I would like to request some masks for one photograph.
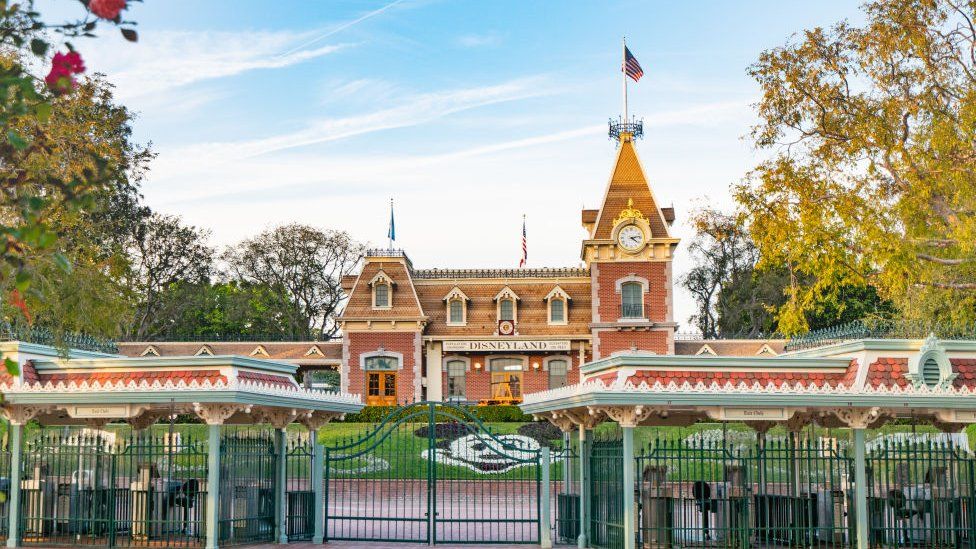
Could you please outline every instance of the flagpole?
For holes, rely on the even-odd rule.
[[[391,212],[390,221],[390,226],[388,229],[388,248],[391,252],[393,249],[393,199],[391,196],[390,203]]]
[[[628,92],[626,68],[625,69],[626,61],[626,40],[623,36],[622,62],[621,63],[622,84],[623,96],[623,122],[628,123]]]

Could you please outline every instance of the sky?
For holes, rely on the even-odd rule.
[[[127,18],[138,21],[139,43],[127,43],[109,26],[98,39],[75,41],[90,70],[104,73],[116,87],[116,98],[137,113],[133,136],[159,153],[142,188],[147,205],[210,231],[211,244],[222,247],[274,226],[294,221],[348,232],[359,241],[385,247],[391,197],[395,204],[397,243],[418,267],[517,267],[519,259],[522,215],[526,216],[530,267],[579,266],[581,240],[580,209],[599,207],[612,167],[616,147],[606,136],[607,120],[621,113],[621,37],[642,65],[646,76],[629,88],[630,113],[644,120],[645,138],[636,145],[650,183],[662,206],[674,205],[678,217],[672,232],[683,240],[675,259],[675,318],[686,331],[695,304],[678,282],[692,265],[686,248],[694,234],[687,221],[691,212],[706,205],[732,208],[729,188],[763,157],[747,139],[759,90],[746,71],[762,51],[782,45],[796,32],[859,18],[858,1],[610,1],[286,0],[147,0],[132,5]],[[46,0],[37,5],[54,18],[81,14],[78,2]]]

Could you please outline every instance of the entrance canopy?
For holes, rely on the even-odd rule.
[[[332,393],[302,388],[295,379],[296,364],[236,356],[130,357],[76,350],[60,351],[52,347],[21,342],[0,343],[0,352],[18,362],[19,374],[0,376],[0,389],[5,397],[0,409],[12,422],[22,424],[34,418],[43,425],[84,425],[100,427],[112,420],[125,420],[137,429],[144,429],[161,418],[173,414],[195,414],[209,424],[234,424],[267,423],[280,427],[292,422],[301,422],[314,429],[335,417],[362,409],[359,395]]]
[[[743,357],[654,355],[643,352],[624,352],[583,365],[581,384],[527,395],[521,407],[524,411],[549,420],[567,431],[576,426],[590,427],[610,419],[624,426],[649,425],[686,425],[702,420],[744,422],[763,432],[775,424],[786,424],[792,431],[812,422],[827,427],[873,428],[899,416],[926,420],[945,430],[955,431],[976,420],[976,340],[941,340],[932,336],[924,340],[888,340],[866,339],[838,343],[772,356]]]

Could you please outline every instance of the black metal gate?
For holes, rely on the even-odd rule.
[[[325,447],[326,539],[445,543],[539,543],[541,499],[541,450],[533,440],[519,435],[494,433],[466,409],[456,406],[425,402],[397,408],[378,424],[350,434],[345,441]]]

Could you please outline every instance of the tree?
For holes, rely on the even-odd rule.
[[[976,319],[976,72],[974,6],[946,0],[878,0],[864,5],[867,21],[861,28],[840,22],[828,30],[818,28],[807,31],[784,46],[763,53],[750,72],[763,90],[757,108],[760,121],[751,131],[755,144],[770,154],[733,191],[760,254],[760,266],[784,266],[789,274],[786,303],[778,312],[778,329],[790,334],[809,328],[807,315],[825,301],[838,300],[843,288],[874,286],[882,299],[892,300],[903,315],[925,319],[939,318],[970,322]]]
[[[137,225],[128,245],[128,252],[131,263],[126,274],[127,286],[132,289],[136,301],[135,314],[127,335],[135,340],[146,340],[158,335],[158,331],[166,328],[161,316],[164,305],[163,295],[169,289],[178,285],[193,287],[208,283],[212,273],[215,250],[207,244],[208,233],[192,226],[184,226],[179,217],[157,214],[153,214]]]
[[[777,332],[779,310],[785,305],[791,282],[789,269],[782,265],[760,265],[760,258],[749,234],[736,216],[705,208],[691,218],[698,235],[689,247],[696,264],[682,280],[683,286],[693,294],[698,310],[690,319],[705,338],[744,338],[769,337]],[[810,329],[824,328],[870,316],[890,316],[895,312],[892,304],[880,298],[874,287],[846,285],[822,297],[804,312],[804,321]]]
[[[150,332],[150,339],[161,340],[274,340],[307,337],[307,330],[298,335],[291,332],[290,321],[292,307],[287,295],[283,289],[230,281],[211,284],[197,284],[179,283],[168,288],[160,298],[161,305],[156,315],[156,322]]]
[[[139,187],[153,154],[150,149],[132,140],[132,112],[114,102],[111,86],[98,74],[80,84],[76,91],[53,102],[50,120],[43,126],[52,143],[31,156],[29,169],[39,176],[79,177],[99,163],[106,185],[88,193],[84,207],[62,208],[47,214],[46,229],[57,238],[44,249],[32,248],[21,260],[24,268],[32,273],[32,292],[23,293],[24,307],[30,313],[30,320],[54,331],[82,331],[104,337],[117,337],[125,326],[132,311],[122,276],[128,268],[129,260],[124,244],[134,229],[148,214],[148,209],[140,203]],[[25,315],[8,301],[5,305],[4,318],[16,319]],[[0,278],[5,295],[16,289],[16,277]]]
[[[232,277],[244,282],[269,288],[282,288],[288,297],[291,308],[287,321],[290,332],[305,338],[315,339],[329,337],[337,331],[336,319],[344,296],[340,283],[342,276],[350,272],[363,256],[364,247],[342,231],[321,230],[307,225],[293,223],[265,231],[251,239],[247,239],[227,249],[222,256]]]
[[[688,249],[696,264],[682,279],[681,284],[693,295],[698,309],[690,320],[705,338],[719,337],[719,313],[716,307],[719,296],[726,286],[737,284],[742,277],[751,273],[756,260],[756,252],[748,236],[735,216],[723,213],[715,209],[705,208],[695,214],[691,221],[696,230],[696,237]]]

